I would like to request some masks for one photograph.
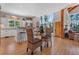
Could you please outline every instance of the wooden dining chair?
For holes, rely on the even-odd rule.
[[[49,44],[50,39],[51,41],[51,32],[50,28],[46,28],[46,34],[44,36],[42,33],[42,35],[43,42],[44,40],[48,48]],[[50,41],[50,43],[51,43],[51,42]]]
[[[27,53],[29,48],[31,51],[32,56],[33,54],[33,53],[39,46],[42,53],[42,40],[37,38],[34,38],[33,36],[33,32],[32,28],[28,28],[30,29],[26,29],[28,42],[27,43]]]

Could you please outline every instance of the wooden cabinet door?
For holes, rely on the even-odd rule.
[[[55,36],[60,37],[61,37],[61,22],[56,22],[55,25]]]

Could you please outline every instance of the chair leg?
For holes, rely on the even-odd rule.
[[[42,46],[40,46],[40,49],[42,53]]]
[[[52,39],[50,37],[50,44],[52,48]]]
[[[27,51],[28,53],[28,49],[27,47]]]
[[[31,55],[33,55],[33,51],[32,50]]]
[[[47,43],[47,48],[48,46],[48,41]]]

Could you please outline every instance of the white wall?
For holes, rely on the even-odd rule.
[[[54,13],[54,18],[55,22],[61,21],[61,18],[60,11]]]
[[[65,9],[64,12],[64,29],[66,24],[67,26],[68,24],[68,31],[70,29],[71,19],[70,18],[70,14],[69,14],[67,9]]]
[[[9,28],[8,23],[8,19],[4,17],[3,18],[2,16],[0,21],[2,25],[6,28]]]

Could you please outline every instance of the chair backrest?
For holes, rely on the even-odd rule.
[[[50,28],[46,28],[46,33],[51,33],[51,29]]]
[[[46,34],[47,36],[51,36],[51,29],[50,28],[46,28]]]
[[[32,28],[28,28],[30,29],[26,29],[27,35],[27,37],[28,41],[32,41],[33,39],[33,32]]]

